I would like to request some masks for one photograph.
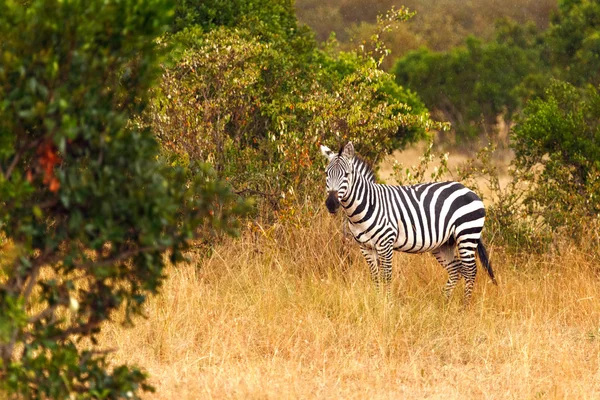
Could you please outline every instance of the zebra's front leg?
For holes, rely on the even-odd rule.
[[[360,250],[367,262],[369,267],[370,271],[371,278],[375,285],[378,291],[380,288],[380,273],[377,256],[377,252],[373,249],[361,246]]]
[[[387,246],[377,250],[378,257],[381,276],[388,298],[391,294],[391,286],[392,270],[393,246]]]

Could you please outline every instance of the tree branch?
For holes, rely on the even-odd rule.
[[[18,163],[25,152],[39,145],[44,138],[40,138],[33,141],[27,145],[20,148],[15,155],[11,163],[4,174],[4,179],[9,180],[11,176],[14,169]]]
[[[172,246],[168,245],[163,245],[159,246],[151,246],[141,247],[123,252],[111,258],[106,259],[99,261],[91,261],[79,264],[74,264],[74,268],[79,269],[88,269],[94,267],[100,267],[109,266],[137,255],[141,253],[149,252],[154,251],[163,251],[167,250]]]
[[[33,324],[34,323],[44,318],[51,316],[58,307],[62,305],[66,305],[65,303],[61,301],[49,307],[37,314],[33,316],[28,319],[28,322]]]
[[[103,320],[93,320],[81,325],[63,330],[61,333],[56,335],[47,337],[47,339],[54,340],[63,340],[67,339],[70,335],[83,334],[88,333],[94,329],[99,327]]]

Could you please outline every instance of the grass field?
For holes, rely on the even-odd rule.
[[[448,304],[441,293],[447,275],[430,255],[395,254],[392,299],[387,302],[373,289],[365,262],[354,244],[345,242],[340,233],[340,220],[323,212],[304,218],[302,225],[276,226],[266,231],[255,225],[254,233],[247,232],[242,238],[219,245],[208,258],[190,254],[190,264],[170,268],[161,295],[151,299],[144,308],[148,319],[137,319],[135,328],[123,328],[117,322],[104,327],[100,344],[114,349],[113,362],[137,364],[147,370],[158,393],[147,395],[147,399],[278,399],[283,398],[406,399],[600,399],[600,264],[575,247],[563,247],[560,254],[513,256],[490,244],[491,258],[500,284],[496,288],[480,268],[471,308],[463,310],[461,285]]]

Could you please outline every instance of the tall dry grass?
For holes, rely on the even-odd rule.
[[[562,249],[561,255],[515,257],[491,246],[491,257],[500,285],[493,287],[483,270],[479,271],[472,308],[463,310],[461,285],[450,302],[445,301],[441,291],[447,275],[430,255],[395,254],[392,301],[387,302],[373,289],[365,262],[353,243],[347,245],[341,237],[338,219],[322,213],[304,218],[297,226],[277,226],[266,231],[258,228],[240,238],[217,246],[209,257],[190,256],[190,264],[170,268],[161,295],[149,300],[146,306],[147,319],[139,319],[134,328],[124,328],[116,322],[103,328],[101,345],[117,349],[113,356],[114,362],[138,364],[146,369],[158,393],[146,396],[153,399],[293,399],[297,398],[392,399],[522,399],[544,398],[600,399],[600,267],[575,247]]]

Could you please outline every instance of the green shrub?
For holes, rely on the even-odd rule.
[[[164,148],[180,154],[183,159],[210,161],[221,177],[228,180],[239,194],[254,195],[259,202],[258,210],[269,216],[293,210],[293,203],[322,194],[314,188],[322,186],[322,162],[317,144],[326,143],[334,146],[353,139],[363,154],[375,163],[383,156],[424,134],[431,122],[423,105],[415,94],[397,85],[392,76],[378,69],[379,58],[385,54],[385,49],[375,44],[372,51],[338,52],[332,47],[319,50],[313,37],[297,34],[293,46],[280,40],[265,40],[269,35],[257,35],[255,30],[222,26],[208,31],[191,26],[168,38],[177,48],[172,54],[172,64],[166,68],[152,108],[147,116],[150,127],[156,132]],[[400,19],[405,11],[398,11]]]
[[[553,229],[567,228],[571,233],[582,232],[580,228],[585,219],[599,216],[600,210],[600,94],[597,88],[590,87],[584,92],[565,82],[555,81],[548,90],[545,98],[529,102],[512,133],[512,146],[515,152],[515,166],[519,172],[520,179],[529,183],[530,187],[528,195],[524,200],[532,215],[538,215]]]
[[[577,86],[584,86],[589,83],[595,86],[600,85],[600,5],[597,1],[589,0],[560,0],[559,5],[559,11],[552,17],[552,22],[545,36],[546,47],[554,70],[554,76],[559,79],[565,80]]]
[[[510,121],[514,112],[520,108],[522,96],[534,85],[523,83],[530,75],[537,76],[546,69],[541,60],[541,50],[534,25],[520,26],[508,21],[498,21],[497,26],[497,37],[495,41],[484,43],[473,37],[468,38],[464,47],[458,47],[444,53],[434,52],[424,48],[410,53],[397,61],[392,71],[396,78],[397,83],[417,92],[421,97],[426,105],[442,118],[451,122],[461,140],[469,139],[483,132],[492,132],[498,116],[503,115],[506,120]]]
[[[283,39],[289,39],[297,33],[298,25],[296,20],[293,0],[176,0],[175,23],[172,29],[176,32],[192,26],[200,26],[205,31],[209,31],[218,27],[238,27],[248,29],[260,34],[270,33],[283,36]]]
[[[164,33],[173,14],[172,6],[165,0],[37,0],[24,3],[0,0],[0,202],[0,236],[3,242],[0,276],[0,392],[19,398],[137,398],[138,389],[150,390],[144,373],[134,366],[109,366],[107,352],[94,346],[96,334],[117,309],[125,310],[125,323],[141,313],[146,296],[157,292],[164,277],[165,253],[174,263],[182,258],[182,252],[201,226],[203,232],[236,230],[232,216],[237,212],[230,191],[208,166],[190,162],[188,169],[167,166],[159,156],[159,147],[152,133],[137,127],[132,118],[143,112],[149,101],[148,91],[156,79],[162,52],[155,40]]]

